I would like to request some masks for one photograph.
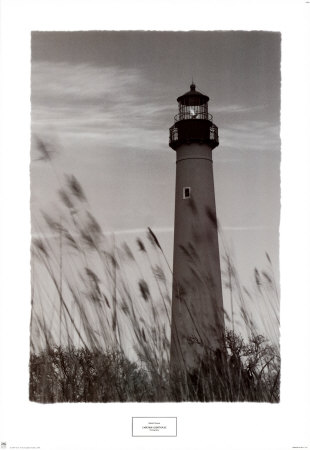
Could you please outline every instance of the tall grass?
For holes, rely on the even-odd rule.
[[[169,374],[172,271],[158,238],[150,228],[134,242],[122,242],[114,234],[105,233],[91,212],[87,198],[78,180],[72,175],[65,177],[58,192],[59,208],[52,214],[42,213],[44,225],[35,225],[39,231],[32,241],[32,312],[31,316],[30,399],[37,402],[184,401],[279,401],[280,361],[278,342],[278,295],[270,257],[266,255],[267,269],[254,271],[254,287],[251,291],[241,283],[227,246],[223,243],[223,281],[230,294],[231,312],[225,313],[227,328],[223,336],[224,353],[207,352],[199,370],[183,374]],[[51,164],[58,180],[61,178],[54,167],[47,145],[38,140],[40,156]]]

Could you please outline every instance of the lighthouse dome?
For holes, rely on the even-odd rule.
[[[207,104],[209,100],[209,97],[196,90],[196,86],[193,82],[190,86],[190,91],[187,92],[181,96],[177,98],[177,100],[181,105],[192,106],[197,106]]]

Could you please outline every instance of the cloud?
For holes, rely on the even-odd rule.
[[[52,63],[35,60],[32,64],[32,132],[38,135],[56,134],[63,142],[84,140],[88,142],[97,141],[101,147],[116,150],[127,147],[134,147],[136,151],[158,150],[167,147],[168,135],[168,126],[172,123],[176,105],[168,105],[164,93],[157,85],[156,89],[147,78],[141,68],[125,68],[117,66],[101,66],[88,64]],[[236,150],[279,151],[280,144],[279,135],[279,128],[274,120],[269,120],[270,113],[266,104],[253,105],[245,104],[233,104],[215,107],[211,110],[215,115],[215,122],[219,127],[220,143],[222,148],[231,148]]]
[[[123,69],[116,66],[102,67],[83,64],[74,65],[66,63],[33,62],[32,69],[32,130],[34,134],[42,135],[51,132],[56,133],[65,138],[70,136],[98,139],[110,147],[124,147],[124,145],[133,145],[137,148],[144,148],[150,142],[154,143],[161,139],[166,143],[168,131],[166,124],[173,115],[174,111],[162,100],[160,96],[150,89],[147,81],[140,70],[133,68]]]
[[[44,98],[49,101],[58,102],[62,104],[68,104],[68,101],[78,103],[87,103],[91,100],[95,102],[101,102],[103,98],[111,98],[119,93],[126,94],[127,98],[130,97],[130,86],[136,82],[139,78],[139,71],[135,69],[123,69],[116,67],[101,67],[88,64],[78,64],[39,62],[34,61],[32,64],[32,96],[35,100],[39,98]]]
[[[175,102],[168,101],[165,86],[154,85],[143,70],[133,67],[125,69],[118,66],[101,66],[89,64],[55,63],[32,61],[32,132],[40,137],[56,136],[61,145],[57,163],[62,171],[75,174],[82,182],[96,211],[100,211],[100,219],[112,225],[113,230],[132,229],[148,224],[165,225],[167,216],[172,221],[173,184],[175,174],[174,153],[168,148],[168,128],[172,123],[176,108]],[[216,113],[215,123],[219,126],[220,142],[220,151],[216,152],[217,162],[225,162],[220,166],[219,174],[224,174],[222,188],[223,192],[231,165],[226,163],[243,162],[235,165],[227,180],[233,180],[231,194],[242,195],[241,184],[256,172],[259,176],[255,180],[251,203],[246,195],[245,202],[249,202],[249,207],[269,192],[276,192],[273,185],[279,178],[269,176],[270,159],[255,157],[267,155],[278,163],[280,143],[277,121],[268,119],[267,111],[262,105],[255,107],[235,103],[225,107],[225,111]],[[45,203],[52,201],[55,187],[48,179],[39,160],[32,167],[33,192],[38,192],[37,197],[33,196],[33,201],[43,199]],[[225,193],[224,204],[228,203],[226,210],[231,209]],[[265,187],[257,192],[258,181]],[[169,201],[162,202],[164,195]],[[251,221],[246,218],[245,225]],[[38,156],[34,155],[33,162]]]
[[[215,115],[215,122],[219,128],[219,132],[220,144],[222,148],[231,149],[238,152],[251,151],[274,153],[275,152],[279,153],[280,147],[280,134],[279,117],[280,111],[275,111],[273,104],[260,104],[256,105],[246,104],[230,104],[223,106],[215,106],[212,111]]]
[[[263,104],[259,105],[252,106],[237,104],[231,104],[229,105],[225,104],[227,105],[223,105],[219,106],[215,105],[212,108],[212,112],[216,114],[219,113],[231,114],[238,113],[247,113],[262,110],[266,108],[266,105]]]
[[[118,235],[135,234],[140,235],[138,234],[145,233],[147,230],[147,228],[134,228],[136,229],[117,230],[113,231],[113,233]],[[171,233],[174,231],[173,227],[155,227],[151,229],[156,233]]]
[[[221,228],[225,231],[256,231],[269,230],[273,229],[271,227],[262,225],[259,225],[255,226],[225,226]]]
[[[273,153],[279,153],[280,147],[280,130],[278,125],[262,120],[245,119],[242,121],[235,121],[230,123],[226,123],[224,127],[219,129],[220,141],[220,145],[223,147],[239,151],[251,151]]]

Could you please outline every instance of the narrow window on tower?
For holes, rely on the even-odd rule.
[[[183,187],[183,199],[186,199],[190,198],[191,188],[189,187]]]

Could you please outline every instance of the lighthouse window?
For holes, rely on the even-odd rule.
[[[189,187],[184,187],[183,190],[183,199],[191,198],[190,197],[191,188]]]

